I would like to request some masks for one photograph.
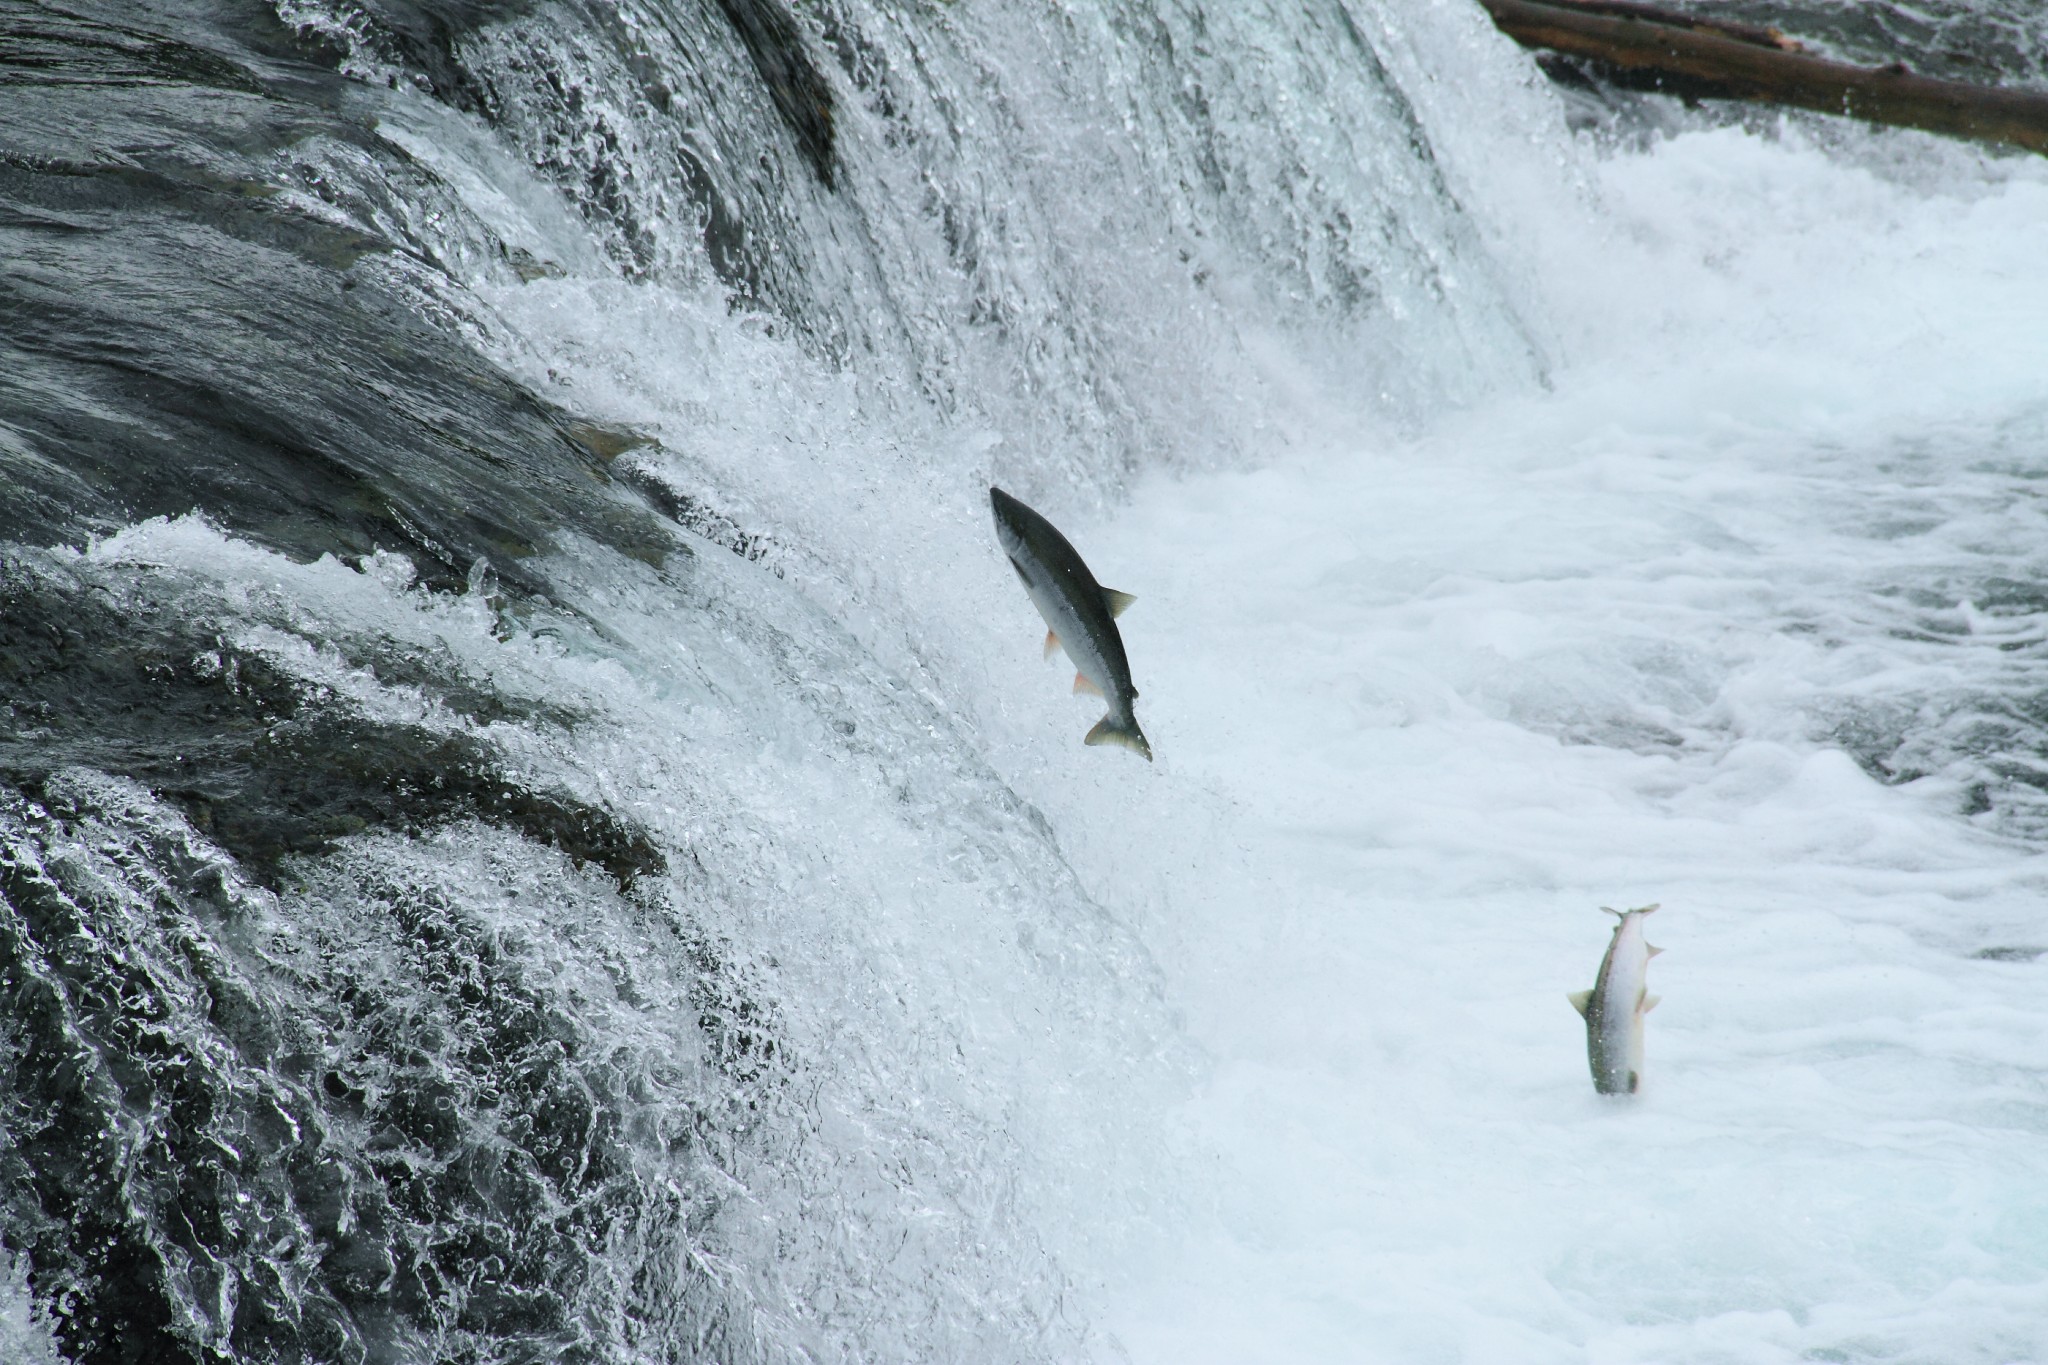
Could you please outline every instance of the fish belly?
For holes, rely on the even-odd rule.
[[[1107,671],[1087,624],[1064,599],[1044,590],[1034,590],[1031,595],[1048,627],[1057,637],[1066,655],[1076,668],[1107,693],[1108,685]]]
[[[1604,1094],[1634,1094],[1640,1089],[1643,1066],[1643,1022],[1641,1012],[1635,1007],[1642,994],[1639,985],[1634,988],[1612,991],[1588,1024],[1589,1058],[1597,1092]]]

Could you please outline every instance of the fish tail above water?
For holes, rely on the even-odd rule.
[[[1120,720],[1112,714],[1104,716],[1085,736],[1084,743],[1092,746],[1106,744],[1119,745],[1140,754],[1149,762],[1153,757],[1149,743],[1134,719]]]
[[[1613,915],[1619,920],[1625,920],[1629,915],[1653,913],[1660,909],[1661,903],[1653,903],[1625,911],[1608,906],[1599,907],[1603,912]]]

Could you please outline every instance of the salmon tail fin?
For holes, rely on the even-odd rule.
[[[1625,919],[1627,915],[1636,914],[1647,914],[1657,911],[1660,907],[1660,903],[1653,903],[1625,911],[1608,906],[1598,907],[1604,912],[1613,915],[1618,919]]]
[[[1084,742],[1089,745],[1113,744],[1127,748],[1141,755],[1149,762],[1154,758],[1149,743],[1134,720],[1119,723],[1114,716],[1106,715],[1085,736]]]

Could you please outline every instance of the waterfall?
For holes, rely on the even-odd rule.
[[[924,625],[942,574],[974,584],[947,607],[994,610],[979,503],[992,476],[1068,510],[1122,496],[1135,472],[1244,460],[1272,405],[1307,337],[1370,358],[1360,418],[1400,424],[1542,366],[1370,21],[1348,7],[784,8],[775,0],[448,6],[284,0],[273,16],[198,3],[151,13],[11,8],[7,470],[19,537],[5,552],[12,715],[5,821],[8,1234],[66,1352],[79,1359],[1066,1359],[1092,1339],[1049,1236],[1075,1168],[1144,1206],[1159,1158],[1147,1111],[1171,1102],[1195,1067],[1130,914],[1070,864],[1058,830],[989,763],[974,693],[991,678]]]
[[[1528,961],[1585,963],[1531,926],[1568,926],[1612,882],[1658,880],[1608,847],[1623,827],[1704,901],[1719,883],[1646,809],[1714,824],[1743,782],[1912,831],[1889,894],[1991,905],[1967,932],[1914,929],[1919,972],[1980,971],[1985,942],[2018,955],[2037,828],[2039,724],[2026,558],[2024,329],[1964,396],[1915,407],[1874,305],[1833,371],[1758,386],[1761,436],[1729,437],[1710,381],[1806,353],[1778,286],[1855,298],[1974,203],[1959,299],[1910,294],[1951,336],[1996,300],[2041,177],[1976,155],[1608,103],[1564,105],[1474,7],[1429,0],[1263,4],[786,0],[0,0],[0,954],[0,1354],[55,1360],[766,1362],[1505,1358],[1630,1322],[1747,1311],[1715,1242],[1697,1295],[1631,1300],[1605,1247],[1549,1271],[1569,1310],[1532,1288],[1539,1237],[1511,1219],[1484,1306],[1448,1306],[1423,1250],[1347,1239],[1420,1237],[1439,1181],[1469,1182],[1508,1210],[1536,1176],[1476,1140],[1494,1111],[1415,1068],[1472,942],[1419,937],[1460,922]],[[1101,577],[1138,595],[1127,625],[1161,763],[1087,749],[987,522],[992,481],[1077,531]],[[1581,1160],[1531,1096],[1544,1063],[1497,975],[1457,1044],[1545,1159]],[[1502,772],[1630,814],[1543,822],[1490,786]],[[1986,525],[1924,558],[1869,551],[1896,527]],[[1987,462],[1967,481],[1937,477],[1928,434],[1964,430]],[[1851,202],[1853,261],[1814,246],[1821,202]],[[1893,491],[1817,524],[1834,471]],[[1892,425],[1805,421],[1815,393],[1852,396]],[[1380,1276],[1355,1337],[1315,1315]],[[1774,212],[1748,257],[1713,211]],[[1847,642],[1827,665],[1796,654],[1801,633]],[[1890,900],[1842,922],[1922,925]],[[1508,851],[1459,840],[1485,810]],[[1999,1147],[2014,1184],[2038,1193],[2035,1166]],[[1664,360],[1714,351],[1691,387]],[[1368,981],[1394,1019],[1352,1013]],[[1219,1323],[1193,1344],[1163,1322]]]

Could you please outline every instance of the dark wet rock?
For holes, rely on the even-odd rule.
[[[374,719],[346,699],[320,696],[258,655],[232,649],[176,609],[121,609],[87,583],[38,572],[0,556],[0,713],[14,722],[0,732],[0,775],[35,793],[52,774],[76,766],[131,778],[181,807],[194,824],[261,881],[274,885],[286,858],[328,851],[339,838],[374,829],[414,831],[470,816],[503,825],[604,868],[622,885],[667,866],[652,838],[603,810],[508,774],[494,751],[465,727],[401,724]],[[466,689],[451,685],[442,696],[460,700]]]
[[[477,558],[488,556],[515,594],[538,588],[519,563],[564,531],[576,531],[645,559],[659,559],[671,538],[568,431],[571,419],[489,365],[458,337],[426,322],[402,284],[407,271],[363,270],[365,261],[424,257],[428,244],[347,222],[381,215],[327,185],[342,212],[326,217],[280,189],[276,159],[315,139],[410,172],[364,121],[300,97],[319,73],[301,72],[286,101],[248,63],[143,30],[0,3],[0,99],[10,114],[0,136],[0,353],[0,483],[8,487],[9,537],[37,544],[72,539],[135,519],[202,509],[222,526],[298,557],[405,550],[433,586],[459,587]]]
[[[398,870],[343,879],[344,901],[315,889],[273,910],[190,827],[152,815],[103,779],[58,779],[40,801],[0,785],[0,1213],[70,1360],[85,1362],[578,1359],[621,1326],[592,1316],[621,1301],[604,1253],[617,1237],[683,1237],[715,1213],[717,1195],[682,1178],[711,1109],[697,1110],[691,1073],[659,1057],[629,1058],[598,1042],[518,950],[431,884]],[[631,1125],[653,1122],[668,1132],[674,1178],[656,1191],[634,1180]],[[711,1288],[683,1274],[654,1299],[696,1304],[705,1333],[730,1340],[745,1329],[720,1317]]]
[[[693,553],[625,467],[639,434],[580,420],[490,363],[466,335],[459,275],[536,280],[559,269],[469,221],[434,175],[376,133],[373,93],[342,73],[333,37],[287,28],[264,0],[0,0],[0,661],[0,1242],[21,1259],[68,1358],[85,1363],[757,1359],[748,1318],[690,1259],[733,1186],[716,1168],[752,1134],[789,1065],[771,1006],[697,930],[700,868],[625,815],[518,765],[487,731],[506,723],[546,740],[587,718],[504,692],[434,649],[397,640],[316,638],[317,627],[225,609],[176,572],[53,551],[143,518],[198,513],[226,533],[301,560],[410,561],[422,592],[471,592],[508,620],[553,609],[540,557],[568,538],[683,573]],[[367,0],[362,33],[406,79],[452,106],[488,114],[495,94],[462,57],[472,35],[537,7],[480,0]],[[703,21],[740,32],[776,103],[751,115],[783,156],[779,115],[829,181],[831,104],[788,13],[764,2]],[[508,866],[582,911],[640,919],[606,979],[568,991],[522,935],[541,914],[490,918]],[[288,634],[402,706],[383,710],[310,682],[236,634],[252,622]],[[735,210],[719,221],[735,279],[759,273]],[[596,998],[632,1013],[608,1033],[577,1012]],[[643,1047],[641,1013],[680,1028]]]
[[[655,508],[690,532],[751,562],[771,559],[770,568],[780,573],[771,560],[782,548],[768,535],[748,528],[712,504],[707,497],[683,489],[655,469],[643,464],[623,463],[615,472],[621,482],[635,489]]]
[[[807,52],[795,19],[779,0],[717,0],[740,37],[775,106],[819,181],[830,189],[834,184],[834,131],[832,91]]]
[[[533,0],[365,0],[355,8],[358,31],[382,61],[405,68],[413,80],[451,106],[474,112],[486,108],[484,95],[458,56],[458,46],[465,35],[484,24],[517,18],[535,8]]]

